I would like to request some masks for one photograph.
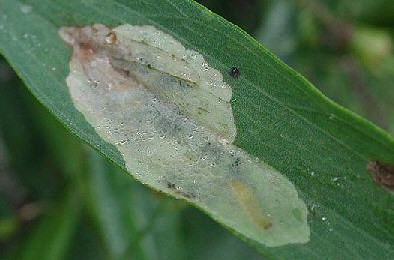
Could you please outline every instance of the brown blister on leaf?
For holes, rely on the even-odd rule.
[[[59,31],[61,36],[73,49],[73,60],[78,61],[69,67],[75,69],[76,64],[80,63],[90,82],[95,82],[95,87],[99,86],[110,91],[123,91],[139,84],[136,79],[131,77],[129,71],[115,67],[111,63],[113,60],[109,54],[114,49],[116,49],[117,36],[109,27],[98,24],[91,26],[79,27],[62,27]],[[102,76],[97,77],[98,73]],[[97,79],[101,77],[98,81]]]
[[[77,27],[72,29],[70,28],[66,28],[62,29],[62,33],[61,34],[63,39],[74,49],[73,54],[75,56],[80,60],[86,62],[92,60],[96,54],[96,49],[100,46],[97,46],[97,41],[93,41],[89,36],[94,34],[94,27]]]
[[[394,192],[394,167],[388,164],[380,162],[381,161],[369,161],[367,165],[367,169],[370,174],[373,178],[376,183],[387,189],[392,192]]]
[[[79,44],[78,47],[74,53],[74,55],[77,55],[79,60],[84,61],[89,61],[93,59],[96,53],[92,46],[88,43],[85,43],[83,42]]]

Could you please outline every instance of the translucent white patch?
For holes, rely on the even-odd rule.
[[[32,7],[32,6],[24,4],[20,6],[20,10],[23,14],[27,14],[31,12],[33,8]]]
[[[185,49],[180,42],[152,26],[138,26],[124,25],[111,29],[103,25],[96,24],[90,27],[62,27],[59,32],[63,39],[74,48],[70,64],[70,71],[67,82],[72,99],[76,107],[104,140],[115,145],[123,156],[127,170],[142,182],[156,189],[190,201],[211,214],[214,218],[250,238],[269,246],[278,246],[291,243],[304,243],[308,241],[310,233],[307,221],[307,207],[299,197],[294,185],[277,171],[233,145],[236,132],[230,101],[232,94],[232,88],[223,81],[223,76],[218,70],[211,68],[200,53]]]

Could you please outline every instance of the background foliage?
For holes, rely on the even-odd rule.
[[[81,142],[62,127],[27,91],[6,63],[1,59],[0,64],[0,258],[17,259],[172,259],[262,259],[256,251],[199,211],[182,202],[154,192],[142,186]],[[394,1],[386,0],[343,0],[339,1],[287,0],[200,0],[202,4],[249,32],[283,60],[309,79],[326,95],[340,104],[364,116],[393,134],[394,130],[394,59],[392,49]]]

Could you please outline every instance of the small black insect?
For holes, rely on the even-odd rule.
[[[229,72],[229,75],[234,78],[238,78],[240,74],[240,70],[236,67],[232,67]]]

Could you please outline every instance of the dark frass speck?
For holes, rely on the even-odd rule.
[[[234,78],[238,78],[240,75],[240,70],[236,67],[232,67],[229,72],[229,75]]]

